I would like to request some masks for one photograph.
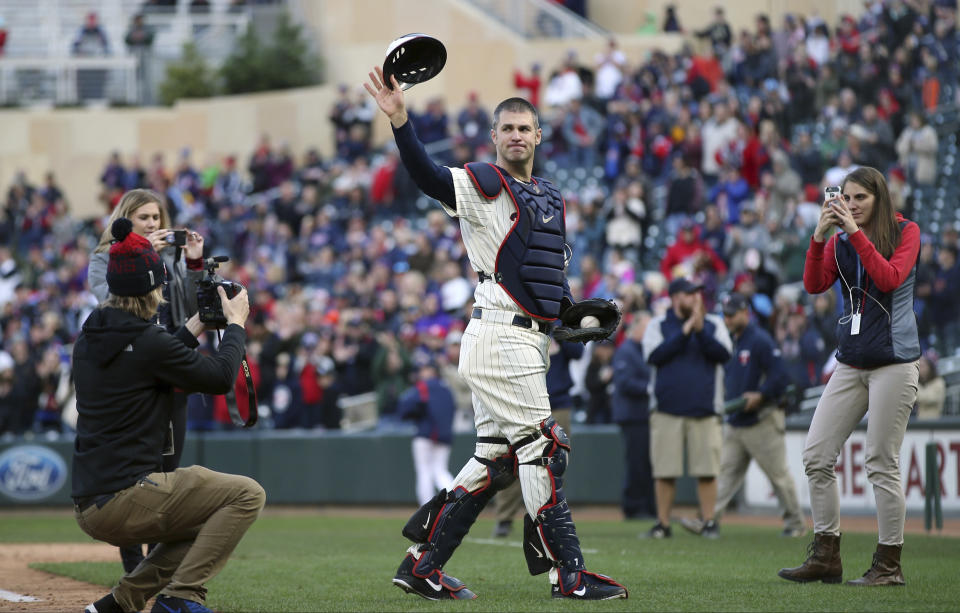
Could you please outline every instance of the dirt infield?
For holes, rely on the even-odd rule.
[[[95,543],[45,543],[41,544],[0,544],[0,612],[43,613],[54,611],[82,611],[84,607],[107,593],[104,588],[29,568],[29,564],[40,562],[111,561],[118,560],[117,549],[107,544]],[[384,517],[405,520],[413,509],[406,507],[374,508],[336,506],[332,507],[273,507],[266,510],[265,515],[350,515],[356,517]],[[576,519],[598,521],[622,521],[619,509],[609,506],[583,506],[573,508]],[[724,516],[723,523],[741,525],[780,526],[780,519],[770,514],[729,514]],[[842,529],[847,532],[876,532],[876,519],[871,516],[843,516]],[[960,518],[945,519],[942,536],[960,537]],[[907,534],[924,534],[923,519],[918,517],[908,517],[906,525]],[[32,602],[13,602],[4,599],[2,590],[39,599]],[[696,512],[692,509],[679,509],[678,514],[692,517]],[[636,522],[639,528],[650,522]],[[486,512],[482,517],[492,517],[492,513]],[[60,514],[54,510],[49,514]]]
[[[53,543],[49,544],[0,544],[0,589],[22,595],[26,595],[39,599],[33,602],[13,602],[0,598],[0,611],[32,612],[65,611],[82,611],[85,606],[103,596],[106,588],[31,569],[27,565],[37,562],[108,561],[118,559],[117,549],[109,545],[96,543],[83,544],[77,543]]]

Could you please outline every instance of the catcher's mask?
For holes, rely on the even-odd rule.
[[[404,91],[415,84],[424,82],[439,74],[446,62],[447,54],[444,45],[437,39],[429,35],[418,33],[411,33],[394,40],[389,45],[383,67],[385,86],[392,88],[391,75],[395,76]]]

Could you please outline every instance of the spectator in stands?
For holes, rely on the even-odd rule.
[[[616,188],[605,206],[606,220],[606,243],[631,261],[638,261],[643,237],[642,225],[646,216],[646,209],[643,197],[643,185],[639,182],[633,182],[626,186]]]
[[[138,99],[142,105],[153,101],[149,90],[152,55],[152,47],[154,39],[153,29],[146,25],[143,14],[139,13],[133,17],[124,39],[128,49],[137,59],[137,78],[139,95]]]
[[[392,333],[384,332],[377,336],[378,347],[372,361],[370,375],[377,393],[377,406],[379,417],[387,417],[397,414],[398,400],[408,384],[408,377],[412,370],[411,357],[405,348]]]
[[[448,117],[446,113],[444,100],[439,97],[435,97],[427,102],[427,107],[424,113],[416,113],[412,115],[414,126],[421,140],[425,145],[443,140],[449,138]]]
[[[544,92],[543,104],[547,107],[565,108],[572,100],[583,97],[583,83],[577,69],[576,54],[575,50],[569,50],[561,68],[551,74]]]
[[[439,376],[437,365],[432,362],[426,362],[420,366],[416,383],[399,397],[397,411],[398,417],[415,422],[417,430],[412,442],[412,451],[416,474],[416,496],[419,504],[423,505],[436,495],[438,490],[449,489],[453,479],[448,467],[453,435],[453,424],[455,405],[453,394]]]
[[[712,22],[702,30],[695,31],[694,34],[697,38],[703,38],[708,39],[716,56],[723,57],[730,47],[732,40],[732,35],[730,27],[725,18],[724,10],[722,6],[716,6],[714,10]]]
[[[674,278],[692,274],[702,266],[721,275],[726,273],[727,266],[717,253],[699,238],[699,228],[690,220],[686,220],[681,223],[675,242],[667,249],[664,257],[660,264],[660,271],[669,280]]]
[[[683,29],[676,14],[676,8],[674,4],[669,4],[664,7],[664,18],[662,27],[662,31],[666,33],[673,32],[682,33]]]
[[[920,185],[931,185],[935,183],[937,176],[937,162],[938,138],[935,129],[926,122],[922,113],[914,111],[909,114],[908,125],[902,132],[896,142],[896,149],[900,165],[907,171],[908,178],[914,183]]]
[[[649,399],[650,369],[643,356],[642,340],[651,318],[649,312],[636,313],[628,329],[626,338],[616,350],[613,357],[613,390],[611,396],[612,421],[620,427],[625,453],[625,475],[620,506],[626,519],[654,519],[657,513],[650,455]]]
[[[518,69],[514,71],[514,86],[518,90],[518,95],[525,98],[530,101],[535,108],[539,108],[541,81],[541,64],[535,61],[531,66],[529,75],[525,75]]]
[[[467,98],[467,104],[459,114],[457,120],[460,135],[471,148],[470,159],[475,159],[477,148],[486,147],[489,141],[490,119],[487,110],[480,106],[477,91],[470,91]]]
[[[611,423],[611,407],[610,396],[613,386],[613,356],[615,347],[610,340],[594,344],[584,379],[584,385],[589,395],[586,413],[586,422],[592,424],[600,424]]]
[[[725,217],[726,223],[733,224],[739,223],[741,205],[750,199],[751,188],[741,174],[739,168],[733,164],[725,163],[720,168],[719,180],[710,190],[707,195],[708,201],[718,205]]]
[[[665,228],[669,233],[671,227],[676,230],[678,224],[681,219],[693,216],[701,210],[704,190],[699,175],[695,169],[691,167],[684,155],[675,155],[672,160],[673,170],[669,181],[666,205],[667,224]]]
[[[598,53],[595,59],[596,73],[595,94],[604,103],[613,98],[620,84],[624,77],[623,73],[626,62],[626,57],[623,52],[619,50],[616,38],[612,37],[608,41],[606,50],[602,53]]]
[[[919,373],[916,412],[916,418],[923,420],[932,420],[939,419],[943,414],[946,391],[946,386],[944,378],[938,374],[936,363],[932,355],[928,352],[919,359]]]
[[[958,248],[953,245],[941,245],[937,253],[937,268],[927,303],[931,321],[936,334],[938,351],[944,356],[960,345],[960,314],[958,314],[957,305],[960,301],[960,262],[958,262]]]
[[[89,12],[72,45],[72,51],[75,56],[85,57],[110,56],[110,46],[106,34],[101,26],[96,12]],[[104,98],[107,76],[106,68],[85,68],[77,71],[77,78],[78,98],[82,100],[92,99],[99,100]]]
[[[702,534],[714,538],[717,534],[714,513],[717,491],[716,477],[719,466],[721,448],[720,393],[722,366],[730,357],[732,345],[726,329],[719,317],[707,314],[700,286],[683,277],[672,280],[668,289],[672,305],[665,315],[654,318],[647,327],[642,341],[644,356],[653,369],[654,385],[650,417],[651,455],[657,502],[657,522],[647,534],[652,538],[668,538],[672,536],[670,522],[676,491],[676,479],[684,475],[684,448],[686,448],[686,473],[698,480],[697,487],[700,516],[706,522]]]
[[[737,137],[738,131],[738,121],[729,114],[729,105],[724,101],[718,101],[712,107],[709,117],[703,125],[701,132],[703,142],[701,167],[704,179],[710,187],[717,182],[721,173],[719,157]],[[707,104],[705,101],[700,104]]]
[[[592,169],[596,164],[599,142],[603,134],[604,126],[604,121],[601,115],[591,107],[583,104],[581,98],[573,98],[569,102],[565,112],[563,127],[563,134],[570,156],[570,161],[574,166]]]
[[[762,256],[769,256],[772,239],[765,225],[760,222],[760,212],[754,202],[748,200],[742,204],[739,223],[732,225],[729,229],[724,250],[732,274],[737,274],[749,270],[744,258],[749,250],[753,249],[759,251]]]

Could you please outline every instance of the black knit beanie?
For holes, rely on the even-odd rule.
[[[116,241],[110,248],[108,269],[106,277],[110,293],[117,296],[144,296],[166,281],[166,271],[161,257],[146,238],[133,232],[133,225],[129,219],[122,217],[114,221],[111,227],[111,232]]]

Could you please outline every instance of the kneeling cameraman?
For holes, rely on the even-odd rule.
[[[160,543],[135,569],[122,577],[111,593],[86,608],[87,613],[138,612],[153,595],[160,594],[152,611],[206,612],[204,583],[218,573],[265,503],[264,489],[255,481],[245,476],[221,474],[196,465],[162,473],[162,456],[176,390],[224,395],[233,385],[244,353],[246,319],[250,310],[245,289],[228,301],[222,288],[217,288],[228,325],[215,355],[205,356],[193,350],[205,328],[196,314],[174,335],[150,322],[162,300],[162,286],[166,277],[162,258],[145,238],[133,232],[130,220],[123,218],[114,221],[107,274],[110,298],[88,317],[74,346],[73,367],[79,416],[73,461],[72,488],[76,519],[82,530],[94,538],[118,546],[148,542]]]

